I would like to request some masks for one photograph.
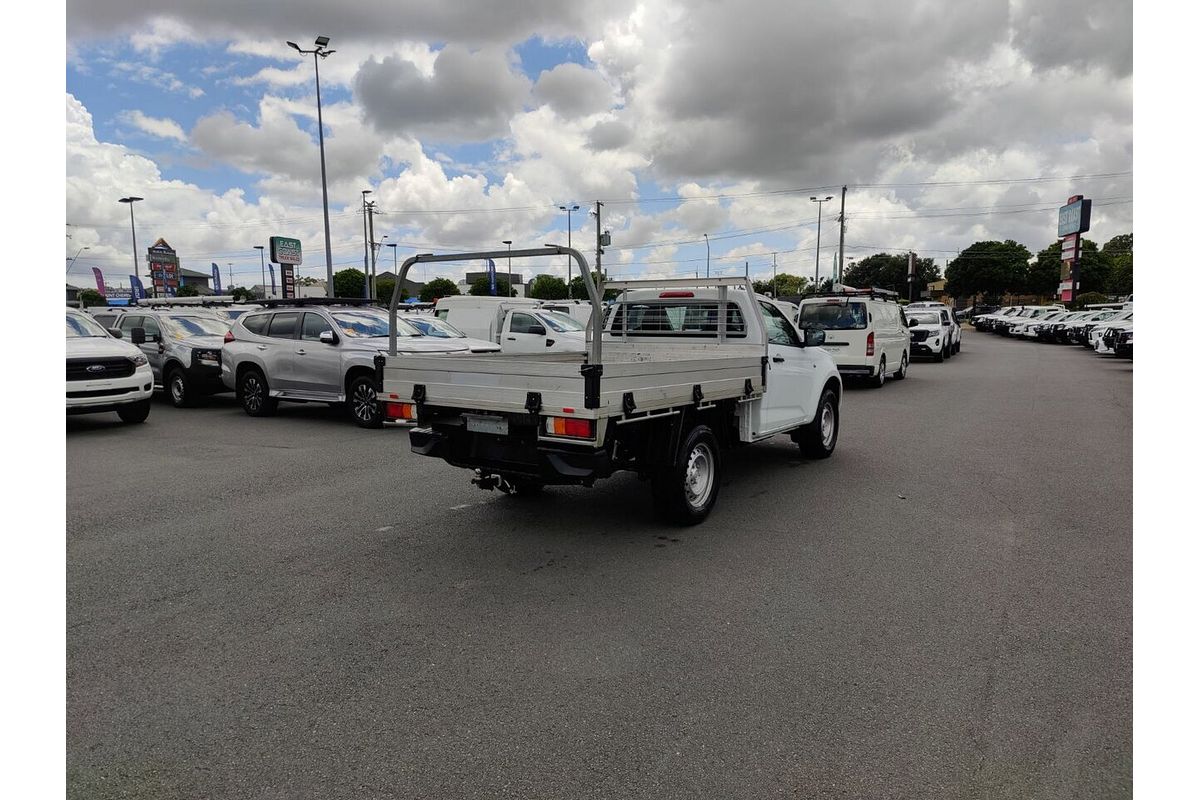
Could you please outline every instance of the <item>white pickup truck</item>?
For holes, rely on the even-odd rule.
[[[770,298],[756,295],[745,278],[677,279],[605,283],[605,289],[624,290],[606,321],[585,257],[574,249],[552,246],[511,252],[514,258],[568,254],[579,264],[592,304],[586,353],[493,354],[449,357],[389,354],[375,360],[387,417],[417,421],[409,434],[412,450],[476,472],[474,482],[483,488],[526,494],[554,484],[589,485],[622,469],[650,481],[658,514],[683,525],[701,523],[715,505],[722,478],[722,455],[727,448],[788,434],[810,458],[828,458],[837,443],[842,385],[833,359],[821,347],[824,331],[800,331]],[[404,262],[397,287],[413,263],[509,257],[507,251],[497,254],[417,255]],[[390,304],[394,324],[399,295]]]
[[[541,300],[482,296],[446,296],[437,302],[435,313],[437,317],[451,324],[471,337],[496,343],[504,353],[527,353],[560,352],[583,353],[586,346],[583,323],[570,315],[545,307]]]

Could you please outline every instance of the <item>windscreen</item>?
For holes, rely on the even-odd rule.
[[[214,317],[171,315],[166,318],[168,326],[175,338],[180,339],[192,336],[223,336],[230,328],[230,323]]]
[[[537,314],[549,327],[558,332],[575,331],[581,331],[585,330],[584,326],[573,318],[561,312],[557,312],[539,311]]]
[[[424,316],[405,317],[402,321],[407,323],[424,335],[437,338],[466,338],[466,335],[449,323],[434,317]]]
[[[101,325],[86,315],[66,313],[66,338],[108,337],[109,335]]]
[[[339,329],[348,337],[367,338],[385,338],[389,336],[389,315],[381,311],[363,310],[355,311],[345,311],[332,314],[334,320]],[[419,330],[402,319],[397,319],[397,325],[396,332],[398,337],[411,337],[423,335]]]
[[[623,302],[618,305],[611,322],[610,331],[618,334],[623,331],[633,335],[672,335],[692,337],[716,337],[718,333],[718,302],[693,298],[666,299],[640,302]],[[732,338],[745,337],[745,321],[736,303],[726,302],[726,335]]]
[[[861,330],[867,328],[867,312],[866,305],[860,302],[838,303],[818,303],[802,304],[799,316],[799,323],[802,328],[810,328],[826,330]]]
[[[927,325],[941,325],[940,316],[935,313],[922,312],[918,311],[909,311],[906,316],[911,320],[915,320],[918,324]]]

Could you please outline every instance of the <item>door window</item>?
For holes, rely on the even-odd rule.
[[[537,321],[532,315],[518,312],[513,314],[511,319],[509,333],[534,333],[533,326],[543,327]]]
[[[271,316],[270,314],[257,314],[246,316],[242,321],[243,326],[251,333],[259,335],[265,335],[267,326]]]
[[[144,328],[147,341],[157,341],[161,340],[161,330],[156,318],[147,316],[142,319],[142,327]]]
[[[298,326],[300,313],[295,312],[289,312],[287,313],[276,313],[271,320],[268,330],[268,336],[276,338],[280,338],[291,339],[295,337],[296,330]]]
[[[800,343],[798,335],[786,318],[775,306],[767,303],[760,302],[767,334],[768,341],[773,344],[788,346],[799,347]]]
[[[328,331],[332,332],[332,328],[326,320],[320,314],[309,312],[304,314],[303,326],[301,333],[301,339],[306,340],[319,341],[321,333]]]
[[[127,314],[121,317],[118,327],[123,333],[127,333],[135,327],[141,327],[142,316],[129,315]]]

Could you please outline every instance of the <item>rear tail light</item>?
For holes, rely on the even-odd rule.
[[[873,356],[875,349],[875,338],[873,332],[869,332],[867,337],[866,350],[866,356]]]
[[[392,420],[416,420],[417,416],[415,404],[410,403],[386,402],[384,404],[385,418]]]
[[[547,435],[572,438],[595,439],[595,420],[590,419],[555,417],[545,417],[545,431]]]
[[[236,341],[231,329],[225,333],[223,342],[226,343]]]
[[[690,291],[662,291],[659,296],[661,298],[694,298],[694,292]]]

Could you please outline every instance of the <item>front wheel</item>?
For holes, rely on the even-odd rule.
[[[168,395],[173,406],[177,408],[184,408],[193,404],[192,390],[182,369],[175,367],[170,370],[166,383]]]
[[[119,417],[123,422],[133,424],[142,423],[148,418],[151,408],[150,400],[146,400],[126,405],[116,410]]]
[[[934,357],[935,362],[940,363],[944,362],[946,358],[946,348],[947,347],[943,346]]]
[[[720,449],[713,431],[707,425],[697,425],[687,433],[672,463],[661,468],[653,479],[652,488],[656,513],[665,520],[679,525],[694,525],[703,521],[714,507],[720,486],[721,472]]]
[[[271,398],[269,392],[269,386],[264,376],[256,369],[247,369],[238,380],[238,396],[245,412],[252,417],[258,417],[269,416],[275,412],[278,402],[276,398]]]
[[[816,415],[812,421],[793,435],[793,439],[799,446],[802,454],[809,458],[827,458],[833,453],[838,437],[840,416],[837,394],[831,389],[827,389],[822,393]]]
[[[350,407],[355,422],[359,427],[368,428],[381,428],[383,423],[383,414],[377,396],[374,379],[364,375],[354,379],[350,388]]]

